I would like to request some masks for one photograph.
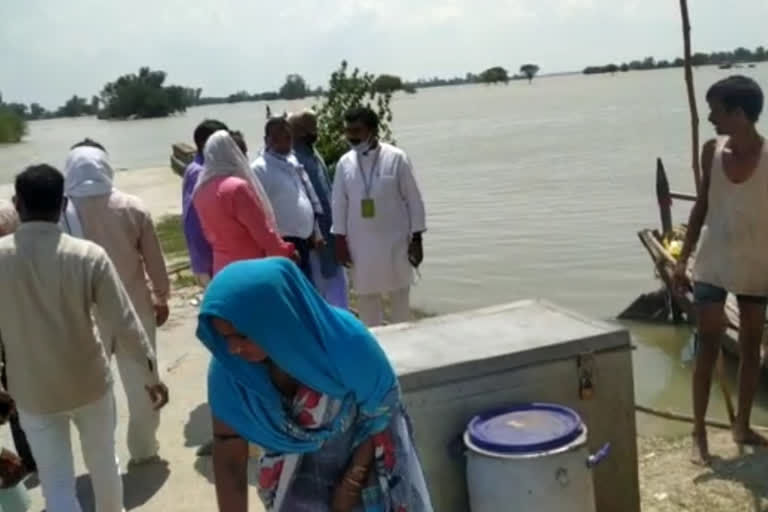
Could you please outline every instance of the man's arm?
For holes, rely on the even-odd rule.
[[[408,210],[410,223],[411,234],[420,234],[426,230],[426,222],[425,209],[421,193],[413,173],[412,165],[407,156],[404,155],[399,161],[398,168],[398,180],[401,196],[405,202]]]
[[[162,305],[166,304],[170,295],[170,282],[162,250],[151,215],[147,212],[142,212],[144,213],[139,244],[139,249],[142,255],[146,272],[152,284],[152,290],[156,304]]]
[[[705,144],[702,150],[701,160],[702,168],[702,177],[701,188],[690,214],[684,245],[678,263],[679,266],[685,267],[691,255],[695,250],[699,240],[702,227],[703,227],[708,211],[708,200],[711,177],[712,164],[716,146],[716,140],[712,139]]]
[[[146,334],[137,315],[130,299],[121,282],[112,262],[104,251],[100,250],[94,262],[93,279],[93,300],[96,312],[103,324],[110,326],[112,334],[123,350],[141,364],[145,371],[145,381],[147,385],[155,385],[159,383],[155,355],[150,345]]]
[[[331,232],[336,235],[347,236],[348,199],[343,172],[337,164],[336,173],[333,183],[331,202],[332,216],[332,227]]]

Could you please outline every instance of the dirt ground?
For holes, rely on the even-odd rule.
[[[690,438],[676,439],[642,438],[638,440],[640,483],[643,512],[703,511],[712,512],[768,512],[768,449],[739,449],[732,441],[729,431],[710,429],[710,449],[715,459],[711,468],[701,468],[690,463],[691,443]]]

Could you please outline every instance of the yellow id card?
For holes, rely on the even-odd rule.
[[[375,204],[373,199],[370,198],[366,199],[361,199],[361,210],[363,218],[370,219],[375,217]]]

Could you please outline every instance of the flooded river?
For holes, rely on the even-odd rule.
[[[427,202],[429,230],[425,238],[426,262],[415,290],[416,305],[435,312],[446,312],[532,297],[542,297],[596,318],[611,319],[639,294],[657,287],[649,260],[635,234],[640,228],[659,224],[654,191],[655,157],[663,157],[674,189],[690,192],[693,187],[689,167],[689,120],[681,69],[615,75],[543,77],[531,84],[516,81],[507,86],[469,86],[422,90],[416,95],[398,95],[394,101],[396,142],[411,155]],[[61,165],[68,146],[87,135],[106,144],[116,165],[125,170],[166,165],[172,142],[189,141],[195,124],[204,117],[215,117],[244,132],[253,151],[260,147],[265,111],[263,102],[193,108],[184,115],[159,120],[108,122],[91,118],[50,120],[30,123],[30,136],[20,145],[0,146],[0,183],[8,183],[23,165],[39,160]],[[638,348],[635,354],[636,392],[640,403],[689,411],[688,329],[628,324]],[[699,96],[703,98],[707,86],[729,72],[705,67],[695,72]],[[768,88],[768,64],[744,71]],[[273,113],[295,110],[308,102],[270,102]],[[702,138],[712,135],[702,100]],[[669,429],[669,424],[643,421],[643,430]],[[755,420],[768,425],[768,409],[760,406]],[[675,205],[677,221],[687,214],[685,205]],[[724,417],[718,394],[712,414]],[[761,404],[768,404],[768,393],[760,397]]]

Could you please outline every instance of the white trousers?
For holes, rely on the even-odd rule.
[[[116,343],[114,353],[118,369],[126,396],[129,413],[129,419],[127,431],[127,443],[130,456],[132,461],[142,461],[157,455],[159,448],[157,433],[160,423],[160,413],[153,408],[152,403],[146,389],[147,382],[145,377],[146,363],[139,363]],[[153,350],[157,355],[156,340],[156,322],[154,308],[150,305],[137,308],[138,315],[147,334]]]
[[[384,321],[383,294],[358,295],[358,311],[360,319],[367,327],[374,327],[383,325]],[[406,322],[410,320],[410,309],[409,296],[410,288],[406,287],[389,293],[391,312],[391,324]]]
[[[20,421],[27,437],[37,464],[38,474],[46,504],[47,512],[82,512],[76,495],[74,462],[71,443],[70,422],[74,423],[78,430],[85,464],[91,478],[95,499],[95,512],[121,512],[123,508],[123,490],[115,444],[116,412],[113,392],[111,388],[101,399],[77,409],[54,414],[32,414],[19,410]]]

